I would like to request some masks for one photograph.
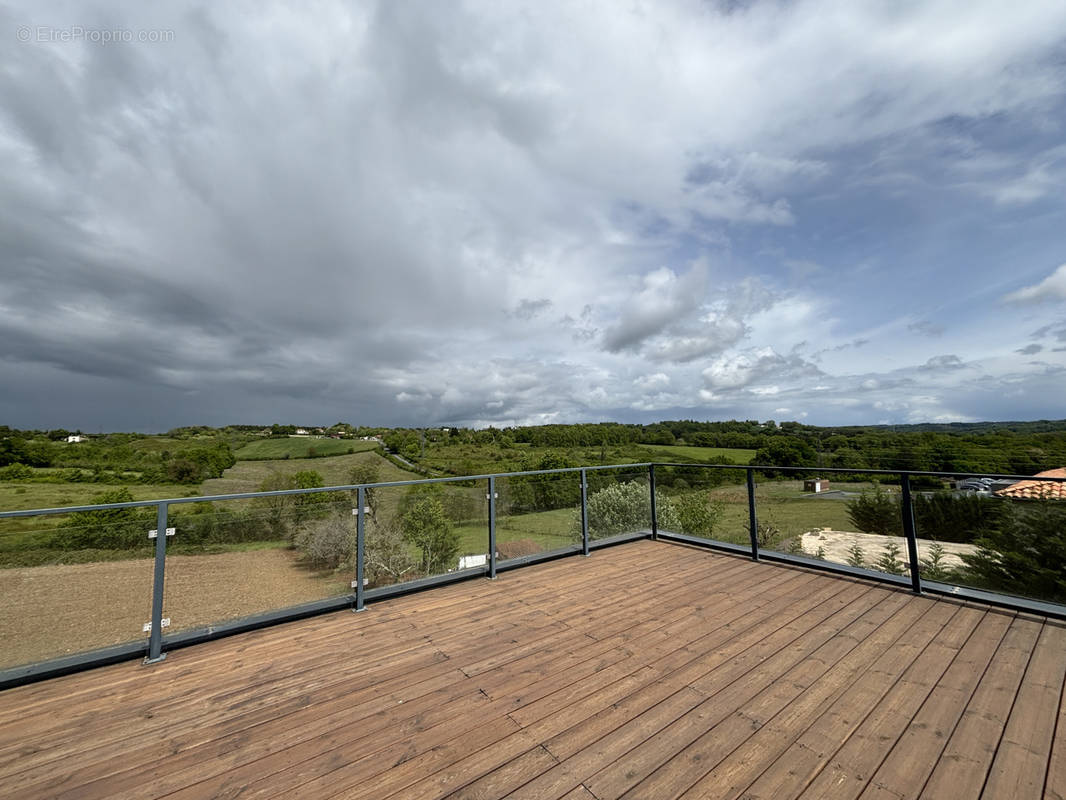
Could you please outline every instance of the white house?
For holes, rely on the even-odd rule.
[[[65,442],[70,443],[78,443],[83,442],[88,440],[88,436],[83,435],[79,434],[73,434],[66,437]]]

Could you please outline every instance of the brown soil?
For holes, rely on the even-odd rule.
[[[39,661],[115,644],[146,639],[141,626],[151,618],[153,560],[138,560],[0,570],[0,668]],[[316,575],[297,563],[295,552],[277,549],[194,556],[167,556],[163,616],[172,619],[166,633],[218,623],[231,619],[345,593],[350,585],[341,577]]]

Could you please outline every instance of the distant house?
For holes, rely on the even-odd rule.
[[[295,432],[295,435],[309,435],[309,431],[306,429],[301,428],[297,428]]]
[[[70,443],[78,443],[88,441],[88,436],[80,434],[73,434],[66,437],[65,442]]]
[[[1066,468],[1060,468],[1037,473],[1032,480],[1025,480],[1014,483],[1005,488],[995,491],[995,495],[1012,499],[1045,499],[1066,500],[1066,483],[1035,480],[1041,478],[1066,478]]]
[[[814,478],[816,479],[808,479],[804,481],[804,491],[811,493],[821,493],[829,490],[830,484],[829,479]]]

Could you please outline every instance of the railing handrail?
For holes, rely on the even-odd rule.
[[[832,468],[805,466],[792,467],[768,465],[661,462],[636,462],[636,463],[559,468],[396,481],[336,485],[332,486],[171,498],[163,498],[103,504],[95,504],[9,511],[0,511],[0,519],[27,516],[41,516],[110,509],[141,508],[157,506],[162,503],[173,505],[297,495],[442,483],[540,475],[626,469],[642,469],[656,467],[752,471],[756,472],[770,470],[778,472],[803,473],[849,474],[952,478],[985,478],[1020,481],[1027,480],[1066,483],[1066,477],[1023,475],[1003,473],[984,473],[961,471],[947,472],[906,469]]]
[[[472,475],[357,484],[344,484],[332,486],[201,496],[191,496],[176,498],[164,498],[104,504],[96,504],[0,512],[0,519],[25,516],[40,516],[89,511],[157,506],[162,503],[170,505],[250,499],[270,497],[382,488],[477,480],[506,477],[515,477],[559,473],[579,473],[583,470],[644,469],[651,466],[651,461],[627,464],[587,466]]]

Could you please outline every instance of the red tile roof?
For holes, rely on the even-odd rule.
[[[1044,498],[1051,499],[1066,500],[1066,483],[1034,480],[1022,480],[994,493],[1000,496],[1019,499],[1039,499]],[[1037,478],[1049,477],[1066,478],[1066,468],[1059,468],[1038,473],[1032,477]]]

